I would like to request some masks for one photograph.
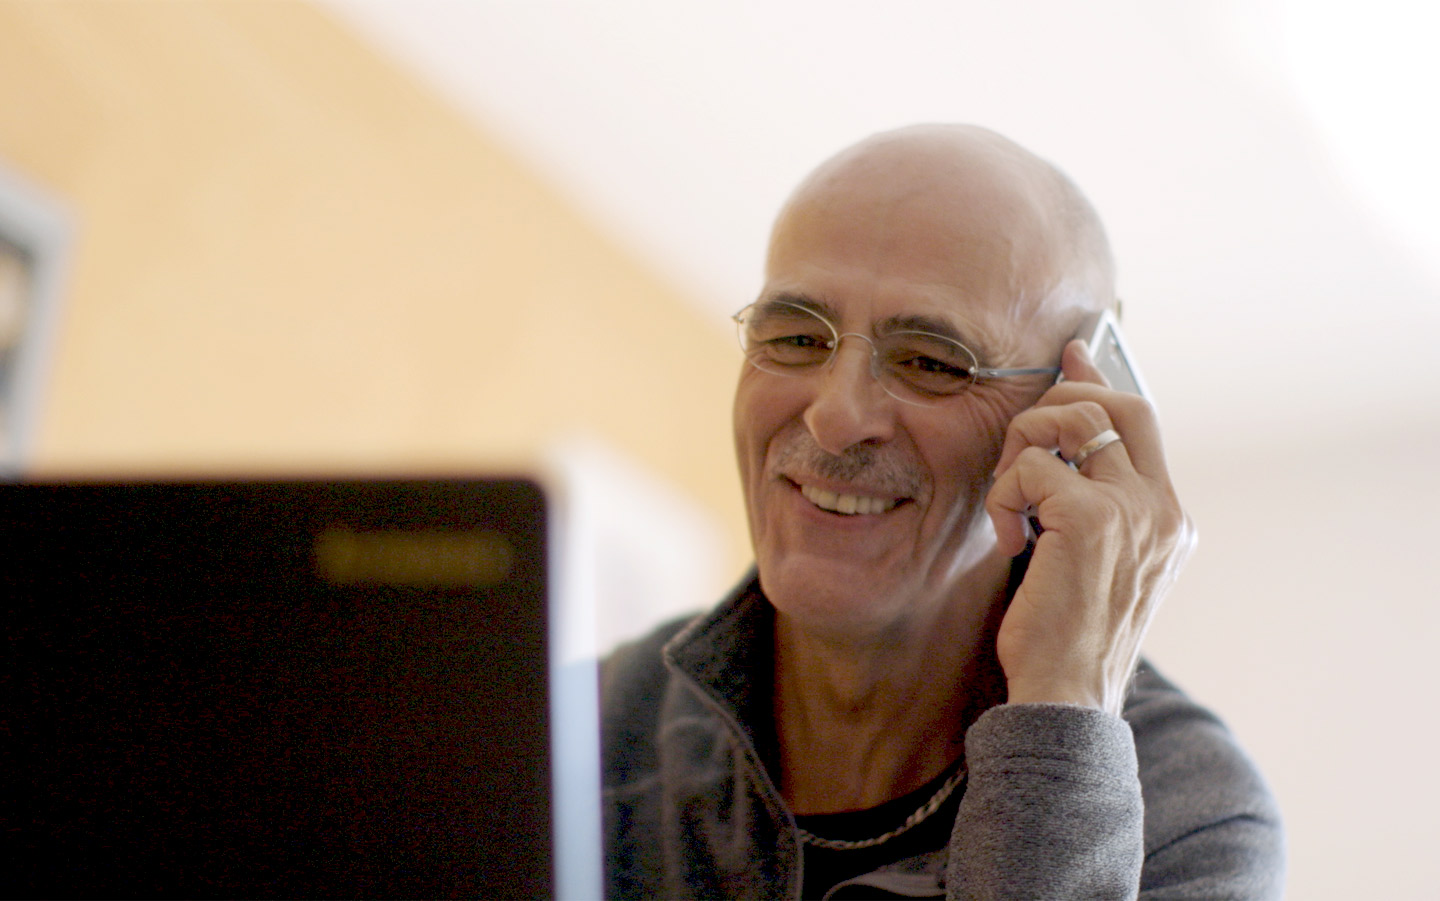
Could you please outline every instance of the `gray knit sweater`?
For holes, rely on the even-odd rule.
[[[945,897],[967,899],[1131,898],[1158,899],[1278,898],[1283,886],[1283,838],[1278,811],[1259,774],[1219,721],[1143,665],[1121,719],[1095,710],[1059,705],[1002,705],[985,712],[966,734],[968,778],[948,849],[893,862],[845,884],[847,896]],[[712,612],[687,624],[674,624],[614,653],[602,667],[607,894],[610,898],[800,898],[803,858],[797,830],[759,751],[768,729],[771,609],[752,580]]]

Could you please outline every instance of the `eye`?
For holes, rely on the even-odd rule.
[[[931,357],[917,356],[901,364],[906,367],[919,372],[960,377],[968,377],[969,373],[962,368],[944,362]]]
[[[767,343],[801,349],[830,349],[832,343],[827,335],[812,333],[797,333],[795,334],[784,334],[768,339]]]
[[[962,345],[943,337],[919,333],[906,332],[888,336],[882,346],[883,365],[888,375],[916,393],[929,396],[955,394],[964,391],[974,380],[975,361],[973,355]]]
[[[834,333],[826,322],[804,308],[782,303],[776,303],[755,310],[743,325],[742,342],[746,353],[758,366],[786,368],[823,364],[829,357],[834,347]]]
[[[757,343],[756,352],[762,354],[771,363],[788,366],[801,366],[822,363],[829,357],[833,347],[833,341],[828,334],[813,332],[778,333]]]

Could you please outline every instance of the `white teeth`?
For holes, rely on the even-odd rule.
[[[846,494],[840,494],[804,484],[801,488],[802,495],[822,509],[847,515],[884,513],[898,504],[897,500]]]

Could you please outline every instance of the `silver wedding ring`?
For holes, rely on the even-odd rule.
[[[1108,446],[1122,440],[1120,435],[1112,429],[1106,429],[1084,444],[1079,447],[1075,455],[1069,462],[1074,468],[1078,469],[1093,455]]]

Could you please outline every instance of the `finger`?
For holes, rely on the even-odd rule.
[[[1067,461],[1075,455],[1080,447],[1105,431],[1114,428],[1106,408],[1094,400],[1081,400],[1064,406],[1033,407],[1017,415],[1010,423],[995,472],[997,477],[1006,471],[1025,448],[1036,447],[1051,451],[1058,450]]]
[[[1115,430],[1106,430],[1099,433],[1089,441],[1079,446],[1073,454],[1067,454],[1066,459],[1075,470],[1088,477],[1101,480],[1105,480],[1109,474],[1117,474],[1126,470],[1133,470],[1133,465],[1125,451],[1123,440]]]
[[[1066,456],[1068,463],[1082,475],[1100,475],[1094,469],[1094,459],[1111,448],[1117,449],[1107,459],[1114,462],[1119,462],[1119,453],[1125,446],[1125,441],[1115,429],[1106,429],[1078,447],[1074,453]],[[1089,465],[1090,471],[1086,470]]]
[[[1096,384],[1068,381],[1056,385],[1047,391],[1033,409],[1060,407],[1086,402],[1096,403],[1103,407],[1113,427],[1124,439],[1127,453],[1137,471],[1151,478],[1164,478],[1167,472],[1156,412],[1148,400],[1139,396],[1107,389]]]
[[[1096,365],[1085,342],[1079,339],[1073,339],[1067,344],[1062,353],[1061,367],[1064,381],[1069,381],[1094,384],[1109,388],[1108,379]]]
[[[1127,443],[1127,452],[1137,471],[1153,478],[1165,477],[1167,473],[1155,410],[1148,400],[1133,394],[1108,390],[1108,380],[1095,364],[1084,342],[1076,338],[1067,344],[1062,354],[1062,378],[1037,401],[1036,407],[1070,404],[1081,400],[1093,400],[1105,407],[1115,427]]]
[[[1012,557],[1023,550],[1028,540],[1027,523],[1029,511],[1038,508],[1063,488],[1065,479],[1076,479],[1075,475],[1066,464],[1048,451],[1032,447],[1025,450],[1010,469],[993,484],[985,499],[985,505],[995,530],[998,548],[1004,553]]]

